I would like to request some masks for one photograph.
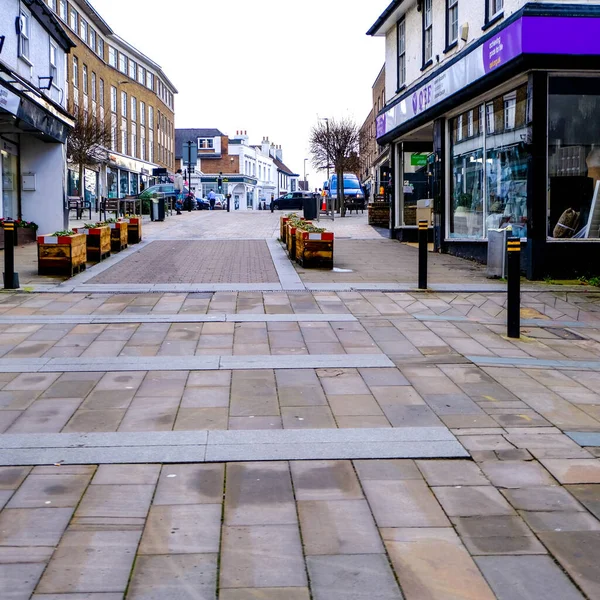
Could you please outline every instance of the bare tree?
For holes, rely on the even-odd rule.
[[[111,143],[111,130],[109,124],[99,119],[90,112],[79,107],[75,114],[75,125],[67,140],[67,156],[70,161],[79,166],[80,195],[84,196],[84,167],[92,167],[107,159],[107,149]]]
[[[309,142],[310,146],[310,151],[313,156],[313,164],[318,170],[332,165],[337,176],[337,196],[339,203],[341,217],[345,216],[344,188],[343,177],[344,172],[355,171],[358,165],[357,154],[359,143],[359,132],[356,123],[347,117],[339,120],[331,119],[326,124],[319,122],[312,128]]]

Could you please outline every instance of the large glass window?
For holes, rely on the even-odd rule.
[[[118,170],[114,168],[109,167],[108,166],[106,170],[107,174],[107,188],[108,198],[114,199],[118,197]]]
[[[553,238],[600,238],[600,77],[549,77],[548,127],[548,174],[549,178],[548,193],[548,235]]]
[[[119,170],[119,197],[123,198],[129,194],[129,171]]]
[[[513,236],[527,237],[527,173],[528,155],[526,143],[529,137],[527,109],[527,86],[522,86],[513,92],[489,102],[478,110],[469,111],[464,119],[462,114],[450,121],[451,154],[450,237],[479,239],[487,237],[487,230],[511,226]]]

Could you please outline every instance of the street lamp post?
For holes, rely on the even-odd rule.
[[[308,188],[306,180],[306,162],[308,159],[309,158],[304,158],[304,186],[307,188]],[[307,191],[308,191],[308,189],[304,190]]]

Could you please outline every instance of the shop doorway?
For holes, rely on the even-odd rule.
[[[418,226],[417,207],[433,210],[433,143],[411,142],[404,142],[398,145],[398,165],[399,169],[398,186],[398,192],[396,201],[395,224],[396,228],[409,227],[414,227]]]
[[[1,152],[2,186],[2,218],[8,218],[17,219],[19,216],[18,203],[18,175],[17,164],[18,162],[16,145],[4,143],[4,148]]]

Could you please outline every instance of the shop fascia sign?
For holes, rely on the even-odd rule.
[[[418,88],[384,113],[378,116],[376,122],[377,138],[381,137],[438,104],[522,54],[600,55],[600,18],[570,17],[537,17],[531,16],[518,19],[481,44],[467,55]]]
[[[16,94],[9,90],[0,83],[0,108],[16,116],[20,105],[20,97]]]

